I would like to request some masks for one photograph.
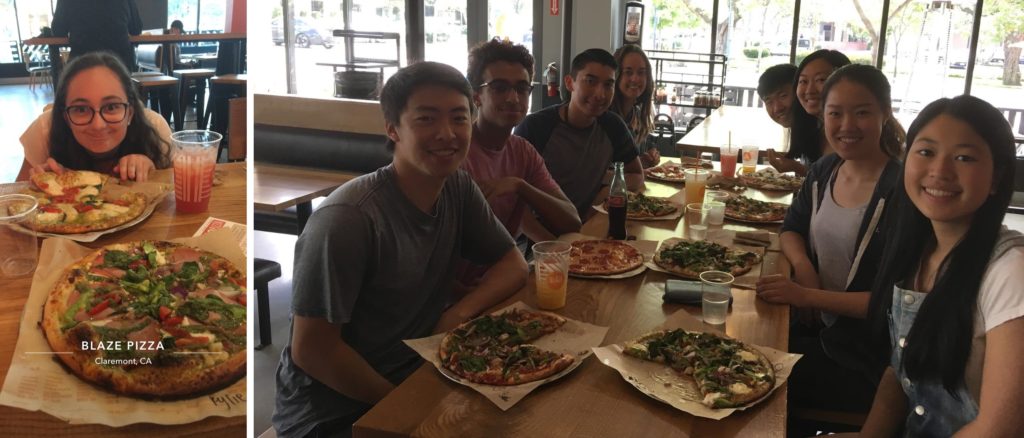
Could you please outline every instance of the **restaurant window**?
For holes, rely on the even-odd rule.
[[[533,46],[533,1],[518,0],[514,1],[488,1],[488,39],[496,37],[509,39],[511,42],[522,45],[532,52]]]
[[[20,62],[18,47],[20,40],[17,32],[18,28],[17,17],[13,0],[0,0],[0,38],[3,42],[3,46],[0,49],[0,63],[16,63]]]
[[[168,22],[167,27],[173,20],[179,20],[183,22],[185,32],[192,33],[199,29],[199,7],[198,0],[168,0]]]
[[[914,2],[903,5],[894,5],[890,13],[886,34],[886,45],[882,68],[892,86],[894,114],[904,127],[908,127],[922,107],[939,98],[956,96],[964,93],[967,64],[969,57],[974,12],[972,7],[966,8],[948,1],[926,3]],[[1000,68],[983,64],[975,69],[975,77],[990,77]],[[984,51],[980,45],[979,52]]]
[[[49,27],[52,21],[53,10],[49,1],[22,1],[17,2],[19,28],[22,40],[31,38],[40,35],[42,27]]]
[[[793,8],[791,4],[762,0],[754,2],[723,1],[719,2],[719,15],[718,36],[715,53],[725,53],[728,58],[726,77],[726,89],[723,96],[724,103],[728,105],[759,106],[760,100],[756,90],[759,77],[765,70],[774,65],[789,63],[792,38]]]
[[[467,48],[468,48],[466,15],[467,11],[466,0],[425,0],[424,11],[424,37],[425,49],[424,56],[425,60],[443,63],[454,67],[465,74],[467,66]]]
[[[676,0],[653,0],[652,13],[645,14],[645,30],[643,34],[643,48],[648,49],[674,51],[709,53],[710,49],[710,41],[713,0],[694,0],[686,3]]]
[[[199,21],[198,28],[202,33],[206,33],[223,32],[226,24],[226,0],[201,0]]]
[[[798,31],[798,41],[795,61],[798,65],[807,54],[820,49],[830,49],[842,52],[854,63],[876,65],[876,52],[879,44],[881,20],[883,12],[883,0],[806,0],[801,3]]]
[[[1024,87],[1022,87],[1021,72],[1024,68],[1024,29],[1019,1],[998,0],[985,2],[982,15],[978,45],[970,91],[971,94],[985,100],[1001,110],[1006,118],[1013,121],[1012,131],[1017,137],[1024,137]],[[1018,155],[1024,154],[1024,148],[1018,148]]]

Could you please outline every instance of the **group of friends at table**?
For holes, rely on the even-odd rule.
[[[860,433],[866,436],[1006,436],[1024,428],[1017,411],[1024,405],[1024,374],[1017,372],[1024,355],[1018,344],[1024,337],[1024,237],[1000,226],[1012,193],[1014,145],[1009,125],[992,105],[970,95],[939,99],[924,108],[906,132],[893,116],[890,82],[874,66],[854,65],[840,52],[823,50],[808,55],[798,66],[777,66],[767,70],[758,88],[770,118],[790,129],[790,150],[769,155],[773,167],[807,175],[781,227],[781,249],[793,267],[792,276],[764,276],[756,286],[761,300],[793,306],[790,350],[804,355],[789,379],[789,406],[869,413]],[[623,162],[630,191],[644,190],[643,169],[661,158],[644,144],[652,126],[652,65],[640,47],[625,45],[612,54],[599,48],[577,54],[563,83],[572,95],[567,102],[527,114],[535,61],[525,47],[495,39],[470,50],[467,76],[445,64],[422,62],[400,69],[383,87],[380,98],[392,164],[342,185],[318,207],[295,245],[291,337],[282,352],[276,375],[276,408],[272,421],[279,436],[337,436],[351,433],[351,424],[423,363],[402,341],[446,331],[488,310],[523,287],[528,277],[527,261],[515,240],[545,241],[576,230],[590,217],[612,162]],[[815,434],[791,420],[789,434]]]

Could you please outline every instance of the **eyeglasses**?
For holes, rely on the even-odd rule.
[[[98,110],[101,119],[110,124],[122,122],[126,118],[128,111],[129,103],[107,103],[100,106]],[[65,113],[72,124],[80,126],[90,124],[93,120],[97,110],[90,106],[86,105],[73,105],[65,108]]]
[[[507,93],[511,90],[515,90],[516,93],[521,96],[526,96],[531,92],[536,84],[535,83],[521,82],[513,86],[513,85],[506,81],[502,80],[493,80],[493,81],[482,83],[479,87],[488,87],[496,93],[500,95],[503,95]]]

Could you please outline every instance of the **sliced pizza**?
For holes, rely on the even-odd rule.
[[[720,271],[727,272],[737,277],[750,271],[752,267],[761,261],[761,256],[753,252],[725,247],[716,243],[707,241],[696,241],[677,239],[665,240],[657,251],[653,261],[660,267],[672,273],[684,277],[698,279],[701,272],[710,271]]]
[[[513,309],[499,314],[485,315],[465,323],[446,334],[441,343],[439,355],[444,368],[471,382],[490,385],[516,385],[545,379],[562,371],[575,361],[574,356],[547,351],[530,344],[533,340],[557,330],[565,323],[565,319],[550,313]]]
[[[775,383],[774,365],[762,352],[737,340],[709,333],[690,332],[680,329],[674,329],[650,333],[626,344],[623,350],[624,354],[644,360],[663,364],[676,371],[678,375],[695,383],[703,398],[698,401],[711,408],[728,408],[744,406],[762,398],[771,391]]]
[[[804,181],[804,177],[779,173],[772,168],[767,168],[760,171],[747,175],[741,175],[739,178],[742,183],[748,187],[768,191],[788,191],[793,192],[799,190]]]
[[[725,211],[725,217],[731,219],[744,222],[765,223],[774,223],[781,222],[785,217],[788,210],[788,205],[780,203],[762,201],[742,196],[732,196],[726,200]]]
[[[30,177],[34,188],[26,192],[35,197],[39,203],[38,212],[28,226],[36,231],[60,234],[76,234],[113,228],[133,220],[144,212],[147,201],[145,195],[135,192],[130,192],[117,196],[108,193],[103,190],[108,177],[97,172],[68,170],[58,175],[51,172],[40,173]]]
[[[661,217],[670,215],[678,211],[678,207],[670,202],[668,198],[652,197],[647,196],[641,193],[627,192],[627,219],[648,219]],[[608,210],[607,198],[604,205],[605,210]]]
[[[612,275],[631,271],[644,265],[644,255],[634,247],[621,241],[609,240],[581,240],[572,243],[569,272],[573,275],[582,276],[601,276]]]

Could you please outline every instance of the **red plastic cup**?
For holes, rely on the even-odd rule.
[[[173,162],[174,183],[176,210],[183,213],[199,213],[207,211],[212,190],[213,178],[217,152],[222,136],[216,132],[204,130],[177,131],[170,136],[175,150]]]

